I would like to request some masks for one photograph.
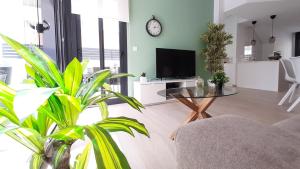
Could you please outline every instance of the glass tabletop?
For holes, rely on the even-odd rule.
[[[164,97],[185,98],[205,98],[220,97],[233,95],[238,93],[236,88],[234,87],[225,87],[221,90],[216,90],[215,88],[211,88],[211,87],[206,86],[201,88],[196,87],[192,87],[176,88],[168,89],[159,91],[157,94]]]

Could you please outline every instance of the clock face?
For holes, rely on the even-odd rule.
[[[156,19],[152,19],[148,21],[146,25],[146,29],[149,35],[154,36],[152,37],[156,37],[160,35],[162,31],[162,27],[160,22]]]

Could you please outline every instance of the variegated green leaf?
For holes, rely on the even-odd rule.
[[[85,148],[81,154],[77,155],[75,163],[73,169],[87,169],[88,166],[90,153],[91,145],[92,144],[88,143]]]
[[[30,163],[30,169],[41,169],[44,163],[43,156],[44,155],[40,154],[34,153],[31,158]]]
[[[97,164],[98,169],[130,169],[130,167],[126,158],[112,138],[108,132],[104,129],[98,126],[92,125],[94,126],[87,126],[86,128],[86,132],[88,136],[91,140],[93,144],[94,152]]]
[[[37,122],[34,116],[32,115],[31,115],[24,119],[21,126],[25,128],[30,128],[35,130],[39,132],[39,128],[37,124]]]
[[[99,102],[98,105],[101,113],[102,119],[106,119],[107,118],[109,114],[108,107],[106,103],[107,102],[101,101],[103,102]]]
[[[0,34],[0,35],[4,41],[14,49],[25,61],[33,67],[33,69],[37,71],[46,81],[50,88],[51,87],[55,87],[56,85],[55,81],[52,79],[48,72],[48,70],[46,66],[44,64],[42,59],[33,53],[26,47],[18,42],[2,34]]]
[[[104,83],[102,87],[106,90],[112,90],[111,85],[107,83]]]
[[[83,140],[84,138],[84,128],[80,126],[75,126],[73,127],[65,128],[57,131],[49,136],[49,137],[53,138],[57,140],[67,141],[81,139]]]
[[[64,79],[65,87],[68,95],[69,93],[71,96],[75,96],[77,92],[80,87],[81,82],[82,80],[82,76],[83,72],[81,64],[78,60],[77,58],[74,58],[68,65],[64,73]]]
[[[70,126],[75,125],[77,121],[79,114],[81,111],[80,103],[80,99],[69,95],[61,94],[57,94],[57,96],[61,102],[63,106],[64,111],[65,119],[69,127]]]
[[[36,72],[29,64],[25,64],[25,69],[28,75],[33,79],[35,79]]]
[[[127,103],[133,108],[141,112],[141,108],[143,108],[142,104],[138,102],[135,98],[126,96],[118,92],[110,91],[111,90],[106,90],[107,92],[112,93],[118,98],[124,102]]]
[[[98,72],[92,81],[87,84],[87,87],[88,85],[89,86],[88,90],[84,93],[83,98],[83,103],[86,103],[89,98],[90,97],[97,91],[99,90],[106,81],[107,79],[111,74],[110,70],[105,70]],[[85,87],[86,87],[86,86],[82,86]]]
[[[109,95],[105,96],[100,95],[93,97],[89,99],[85,105],[84,105],[82,109],[84,109],[91,105],[93,105],[107,100],[113,97],[114,96]]]
[[[7,86],[4,82],[0,81],[0,95],[1,97],[6,99],[7,100],[12,102],[16,93],[14,90]]]
[[[44,105],[40,107],[39,106],[38,112],[41,113],[46,114],[47,118],[49,118],[55,122],[60,128],[62,128],[66,125],[65,122],[66,121],[61,121],[57,113],[56,113],[52,111],[51,110],[49,107],[49,105]]]
[[[29,149],[34,152],[39,154],[39,153],[43,152],[44,142],[45,144],[45,139],[36,131],[32,129],[28,128],[16,128],[18,129],[14,129],[7,132],[5,133],[9,136]]]
[[[139,122],[135,119],[133,119],[125,117],[116,117],[114,118],[109,118],[105,119],[99,123],[97,124],[107,124],[105,123],[114,124],[118,124],[126,126],[132,128],[138,132],[148,137],[149,137],[149,133],[145,127],[145,125]]]
[[[130,127],[127,126],[122,124],[117,123],[105,122],[99,122],[101,123],[96,124],[100,127],[110,132],[118,132],[122,131],[127,133],[131,135],[132,136],[134,136],[134,134],[130,128]]]
[[[34,70],[30,65],[26,64],[25,67],[27,74],[33,79],[36,86],[39,87],[47,87],[47,85],[43,80],[43,78],[37,73],[38,72]]]
[[[61,88],[64,88],[64,82],[62,76],[62,74],[53,60],[44,52],[40,49],[36,47],[34,47],[34,50],[36,54],[40,56],[40,57],[44,62],[47,66],[49,71],[49,74]]]
[[[15,114],[14,112],[10,112],[6,109],[2,107],[0,107],[0,118],[1,116],[5,117],[13,123],[18,125],[20,122],[18,118]]]
[[[19,126],[12,124],[8,119],[4,117],[0,117],[0,135],[7,132],[11,130],[13,130],[17,128],[19,128]]]
[[[13,103],[14,102],[2,96],[0,96],[0,103],[1,101],[2,105],[0,105],[1,108],[2,106],[6,108],[9,112],[14,112]]]
[[[89,61],[89,60],[84,59],[81,63],[82,67],[82,68],[83,73],[86,69],[88,65]]]
[[[58,120],[60,125],[66,124],[66,120],[64,112],[63,106],[60,100],[57,96],[53,95],[48,99],[48,102],[50,109],[48,107],[49,113],[47,114],[51,114],[50,113],[55,116],[56,116]]]

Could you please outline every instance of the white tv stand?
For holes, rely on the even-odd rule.
[[[174,79],[170,80],[159,80],[151,81],[144,83],[139,82],[141,81],[135,81],[134,84],[134,97],[144,105],[158,104],[167,101],[167,98],[161,96],[156,93],[159,91],[164,90],[168,88],[188,87],[192,87],[196,86],[196,79]]]

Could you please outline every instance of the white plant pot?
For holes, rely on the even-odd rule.
[[[215,88],[216,85],[213,83],[212,83],[210,79],[208,81],[207,79],[208,87],[213,88]]]
[[[140,83],[146,83],[147,81],[147,77],[140,77]]]

